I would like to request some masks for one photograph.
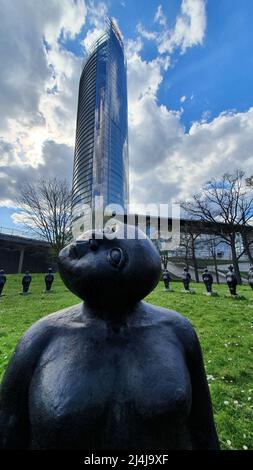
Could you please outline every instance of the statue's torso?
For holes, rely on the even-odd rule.
[[[182,346],[173,331],[168,326],[158,322],[157,325],[125,325],[114,331],[106,322],[100,321],[87,326],[77,323],[63,327],[59,333],[54,335],[43,352],[35,369],[30,387],[29,402],[33,448],[115,448],[190,448],[191,444],[187,424],[191,403],[191,386]]]

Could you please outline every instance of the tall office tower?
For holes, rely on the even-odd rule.
[[[128,201],[128,141],[126,61],[123,42],[119,31],[113,20],[108,20],[106,32],[95,42],[84,65],[80,80],[77,119],[76,138],[73,179],[72,214],[73,221],[83,216],[83,205],[88,205],[94,209],[94,202],[95,196],[104,196],[104,206],[114,203],[125,207]]]

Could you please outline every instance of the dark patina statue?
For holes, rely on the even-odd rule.
[[[171,280],[169,272],[167,269],[165,269],[162,276],[164,283],[165,289],[168,290],[170,286],[170,284],[169,286]]]
[[[4,286],[6,282],[6,277],[5,273],[3,269],[1,269],[0,272],[0,296],[4,294],[2,294]]]
[[[52,268],[48,268],[48,273],[46,273],[45,278],[45,283],[46,287],[45,292],[48,293],[52,290],[51,289],[54,279],[54,276],[52,272]]]
[[[58,449],[218,449],[218,442],[214,424],[210,396],[199,343],[195,332],[189,321],[178,313],[141,301],[154,288],[160,279],[160,256],[149,239],[119,239],[124,226],[118,223],[114,231],[115,239],[96,239],[94,233],[86,233],[83,239],[72,243],[61,251],[59,257],[59,268],[63,281],[70,290],[86,302],[50,315],[35,323],[22,338],[6,371],[1,390],[1,441],[2,448]],[[128,227],[128,234],[135,231],[134,227]]]
[[[2,295],[3,289],[6,282],[6,278],[5,273],[3,269],[0,269],[0,296]]]
[[[234,296],[237,295],[236,289],[238,282],[236,276],[234,272],[233,267],[231,264],[228,268],[228,271],[226,275],[226,281],[229,288],[230,294]]]
[[[249,285],[253,291],[253,266],[250,266],[248,274],[248,281]]]
[[[188,291],[189,291],[189,287],[191,279],[191,276],[187,267],[184,267],[184,270],[182,274],[182,280],[184,287],[185,290]]]
[[[26,271],[22,279],[23,295],[27,295],[29,292],[29,288],[32,278],[29,272],[30,271]]]
[[[206,288],[206,290],[208,294],[212,294],[213,277],[211,273],[209,272],[208,268],[205,268],[203,274],[202,273],[202,278]]]

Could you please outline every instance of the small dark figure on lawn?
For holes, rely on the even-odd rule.
[[[169,290],[169,286],[170,288],[169,284],[171,279],[170,276],[169,271],[166,269],[165,269],[162,276],[164,283],[165,289],[168,290]]]
[[[5,273],[3,269],[1,269],[0,272],[0,296],[2,295],[3,289],[6,282],[6,277]]]
[[[211,273],[209,272],[208,268],[205,268],[203,274],[202,273],[202,278],[206,288],[207,293],[211,294],[212,293],[213,277]]]
[[[236,296],[237,295],[236,291],[236,287],[238,283],[236,276],[233,270],[234,269],[232,265],[231,264],[228,268],[228,271],[226,275],[226,281],[229,288],[230,293],[232,296]]]
[[[32,278],[29,272],[30,271],[25,271],[25,273],[22,279],[23,292],[23,295],[25,295],[29,294],[29,288]]]
[[[59,254],[59,272],[66,286],[85,302],[65,309],[41,319],[28,330],[20,341],[5,374],[1,390],[0,423],[0,447],[26,449],[75,449],[91,451],[105,449],[151,449],[218,449],[219,445],[215,428],[209,390],[200,347],[196,333],[188,320],[176,312],[142,301],[156,286],[161,277],[160,256],[150,240],[135,227],[128,226],[128,239],[124,238],[124,225],[118,222],[112,239],[98,238],[94,232],[87,232],[78,240],[65,247]]]
[[[249,285],[253,291],[253,266],[250,266],[248,274],[248,281]]]
[[[45,278],[46,289],[45,292],[48,293],[51,291],[52,284],[54,280],[54,276],[52,272],[52,268],[49,268],[48,271],[48,273],[46,273]]]
[[[185,290],[188,291],[190,290],[189,287],[191,279],[191,276],[187,267],[184,267],[184,270],[182,276],[182,280],[184,287]]]

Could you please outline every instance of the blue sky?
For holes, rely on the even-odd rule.
[[[68,178],[71,183],[78,85],[82,62],[89,44],[103,31],[105,14],[115,18],[123,35],[128,62],[129,134],[130,168],[130,199],[135,207],[143,203],[164,203],[174,199],[188,197],[209,178],[240,167],[250,175],[253,161],[253,58],[252,54],[253,34],[253,2],[249,0],[163,0],[110,0],[106,1],[62,0],[37,0],[36,4],[27,0],[0,1],[3,16],[0,28],[0,57],[2,66],[0,73],[0,151],[0,226],[21,228],[22,216],[16,206],[19,185],[26,179],[35,181],[41,176],[56,175]]]
[[[208,112],[208,119],[211,120],[225,110],[232,109],[243,111],[247,110],[252,103],[253,94],[252,90],[253,76],[253,56],[250,52],[253,42],[253,30],[252,26],[253,10],[253,2],[246,0],[239,2],[232,0],[223,0],[219,1],[208,1],[207,6],[207,28],[203,46],[192,48],[184,56],[176,55],[174,68],[169,70],[159,93],[160,100],[166,102],[170,108],[177,108],[179,97],[183,95],[194,96],[192,101],[187,100],[184,107],[185,111],[182,120],[188,128],[193,120],[199,120],[204,113]]]

